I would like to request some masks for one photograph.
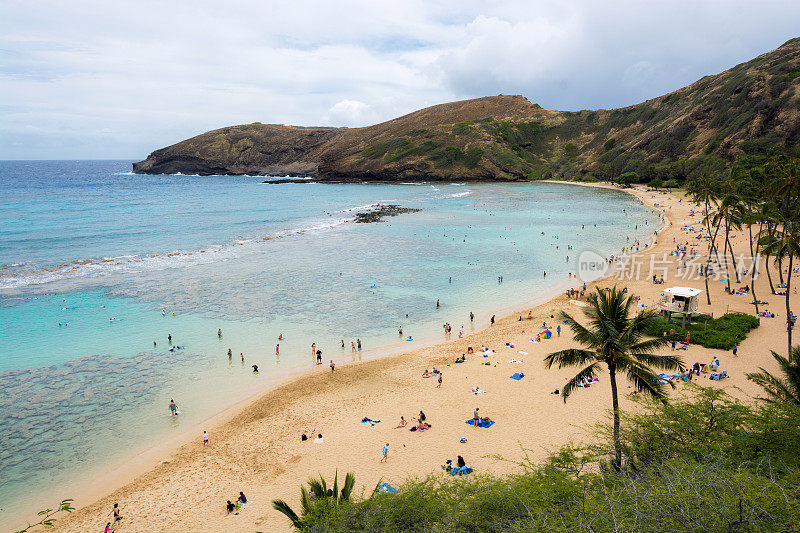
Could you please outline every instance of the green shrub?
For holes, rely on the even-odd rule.
[[[609,151],[615,147],[616,142],[615,138],[610,138],[603,144],[605,151]]]
[[[739,343],[746,338],[747,332],[759,326],[760,320],[756,317],[741,313],[729,313],[713,320],[705,315],[694,314],[691,320],[699,322],[684,328],[678,323],[673,323],[663,319],[655,323],[654,327],[649,330],[648,334],[655,336],[660,336],[673,329],[677,339],[684,339],[688,331],[690,335],[690,343],[698,344],[707,348],[728,350],[732,348],[734,343]]]

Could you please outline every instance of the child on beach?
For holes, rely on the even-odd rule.
[[[388,459],[389,443],[387,443],[383,446],[382,451],[382,457],[380,462],[385,463],[389,460]]]
[[[335,364],[331,359],[330,363],[331,373],[333,373],[335,368]]]
[[[170,401],[169,407],[172,416],[177,416],[177,406],[172,398]]]
[[[203,446],[205,446],[209,444],[209,438],[208,434],[204,429],[203,436]]]

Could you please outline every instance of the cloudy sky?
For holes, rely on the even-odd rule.
[[[759,55],[800,34],[800,0],[511,1],[392,2],[366,1],[180,1],[2,0],[0,14],[0,159],[142,159],[155,149],[219,126],[252,122],[345,126],[368,125],[436,103],[494,94],[521,94],[546,108],[570,110],[619,107],[655,97]]]

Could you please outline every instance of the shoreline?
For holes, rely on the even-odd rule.
[[[72,496],[78,507],[87,505],[132,482],[138,477],[154,469],[183,446],[196,440],[198,432],[205,428],[212,432],[228,424],[258,402],[309,380],[316,380],[319,376],[320,369],[316,367],[308,368],[299,367],[292,370],[288,376],[284,376],[271,383],[261,390],[213,414],[201,421],[183,429],[163,442],[131,455],[123,460],[120,465],[111,469],[90,481],[81,484]],[[410,351],[431,350],[457,342],[459,338],[437,339],[432,336],[415,339],[414,346],[380,346],[366,350],[357,362],[349,358],[335,359],[337,370],[382,362],[387,363],[400,359]],[[555,284],[552,290],[531,301],[512,304],[497,310],[498,322],[508,321],[520,314],[522,309],[539,310],[553,305],[563,295],[565,290],[578,282],[574,279]],[[653,214],[660,214],[659,210],[643,201],[640,195],[629,189],[622,189],[606,183],[586,183],[552,180],[546,182],[623,191],[653,210]],[[465,333],[465,339],[484,333],[491,326],[484,324]],[[641,250],[636,254],[647,252],[653,239],[652,233],[648,238],[648,247]],[[613,269],[607,275],[593,283],[613,276]],[[665,222],[657,231],[662,231],[670,222]]]
[[[214,433],[232,423],[234,419],[242,417],[256,404],[277,400],[281,393],[302,387],[320,379],[318,368],[298,369],[297,373],[280,379],[249,397],[212,415],[200,423],[184,429],[177,435],[170,437],[165,443],[136,454],[119,466],[98,477],[74,495],[78,506],[83,506],[136,481],[137,478],[151,472],[168,458],[179,452],[181,448],[195,440],[198,429],[202,426]],[[489,325],[484,325],[468,332],[463,340],[457,339],[442,340],[421,339],[412,346],[399,345],[390,349],[380,347],[369,349],[361,361],[337,360],[337,371],[341,372],[359,368],[364,372],[375,366],[388,366],[396,363],[412,352],[423,350],[438,351],[489,332]],[[499,323],[512,321],[522,309],[534,309],[538,315],[543,309],[557,307],[558,300],[563,298],[564,290],[575,285],[578,279],[557,284],[553,289],[534,301],[514,304],[498,311]],[[620,189],[609,185],[589,183],[557,182],[573,185],[621,190],[633,196],[652,209],[654,214],[660,214],[659,210],[646,202],[632,190]],[[598,282],[613,276],[612,270]],[[656,231],[661,232],[670,222],[666,222]],[[650,250],[649,246],[636,253],[642,254]]]

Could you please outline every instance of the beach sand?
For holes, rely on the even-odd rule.
[[[204,424],[112,471],[76,497],[78,511],[58,519],[56,531],[101,531],[115,502],[119,502],[124,517],[116,531],[288,531],[290,523],[270,505],[278,497],[297,507],[301,482],[321,474],[330,482],[337,468],[341,479],[351,470],[356,476],[355,494],[368,494],[381,479],[396,486],[409,478],[444,474],[439,466],[461,454],[477,472],[508,473],[526,450],[537,461],[565,443],[593,440],[592,426],[606,419],[611,402],[607,375],[589,388],[579,389],[566,402],[549,392],[564,385],[579,369],[546,370],[542,362],[547,353],[575,345],[567,328],[540,343],[531,342],[544,320],[553,325],[550,315],[563,308],[582,320],[582,311],[562,295],[532,309],[534,318],[527,321],[528,307],[499,319],[494,326],[470,332],[468,317],[453,323],[452,339],[435,345],[362,362],[338,361],[334,374],[326,364],[291,379],[263,395],[230,409]],[[776,370],[768,349],[786,352],[784,297],[770,295],[764,271],[756,283],[758,296],[777,317],[763,320],[741,345],[736,359],[728,351],[710,350],[694,345],[679,353],[687,365],[718,357],[731,378],[721,382],[711,381],[704,375],[697,379],[700,384],[723,387],[739,398],[759,395],[760,389],[745,379],[744,373],[761,367]],[[613,277],[598,281],[599,286],[624,285],[651,307],[664,288],[676,285],[703,288],[703,279],[676,280],[673,262],[664,285],[652,285],[648,272],[652,256],[659,260],[679,242],[699,242],[698,253],[704,254],[708,245],[681,230],[685,224],[701,225],[701,211],[690,217],[691,204],[677,195],[631,190],[646,203],[664,211],[670,224],[658,233],[657,244],[639,254],[643,264],[640,279],[616,281]],[[712,307],[701,294],[700,311],[723,315],[727,310],[753,313],[750,296],[725,295],[722,281],[711,280]],[[422,408],[433,428],[423,433],[394,428],[402,415],[410,422]],[[243,490],[251,503],[237,515],[225,515],[225,501],[236,497]],[[476,407],[496,422],[490,429],[475,428],[466,424]],[[624,379],[620,382],[622,410],[637,408],[627,395],[632,390]],[[437,388],[436,378],[422,378],[422,372],[435,366],[443,372],[443,387]],[[747,252],[747,232],[738,231],[733,240],[736,252]],[[452,363],[470,344],[477,350],[462,364]],[[300,441],[303,433],[323,433],[324,442]],[[482,344],[497,351],[486,358],[476,352]],[[381,447],[389,442],[388,462],[381,463]],[[210,445],[202,446],[202,430],[209,432]],[[462,322],[469,333],[460,340],[457,333]],[[520,371],[527,376],[518,382],[508,377]],[[382,421],[373,426],[360,422],[365,417]],[[474,395],[470,388],[478,387],[487,393]],[[499,454],[509,462],[488,456]],[[508,363],[514,358],[525,363]]]

